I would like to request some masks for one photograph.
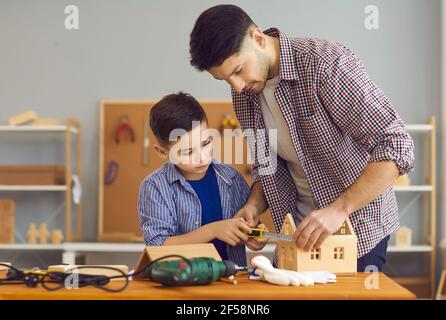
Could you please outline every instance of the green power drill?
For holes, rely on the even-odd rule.
[[[241,267],[230,261],[218,261],[212,258],[204,257],[200,257],[198,258],[168,260],[155,262],[146,269],[146,274],[150,280],[161,283],[167,286],[203,285],[209,284],[223,277],[228,277],[235,274],[240,271],[246,271],[248,267]]]

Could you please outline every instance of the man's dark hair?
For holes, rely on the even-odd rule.
[[[227,58],[240,51],[245,36],[248,30],[254,23],[248,15],[239,7],[232,5],[218,5],[208,9],[201,14],[196,21],[190,37],[190,64],[200,71],[208,70],[215,66],[220,66]]]
[[[179,93],[171,94],[164,97],[151,108],[149,119],[151,129],[159,143],[165,145],[169,145],[169,136],[173,129],[183,129],[188,132],[192,130],[193,121],[207,121],[206,115],[200,103],[193,97],[189,94],[180,92]]]

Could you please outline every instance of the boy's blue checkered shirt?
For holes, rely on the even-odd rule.
[[[145,245],[154,246],[162,245],[168,237],[185,234],[201,227],[201,217],[202,217],[200,200],[192,187],[172,163],[168,162],[145,178],[141,184],[138,202],[138,210],[142,232],[144,237]],[[250,192],[250,189],[243,177],[231,166],[214,160],[211,164],[215,170],[221,201],[223,219],[230,219],[245,204]],[[244,244],[233,247],[227,244],[227,254],[229,259],[240,265],[246,265],[246,253]]]

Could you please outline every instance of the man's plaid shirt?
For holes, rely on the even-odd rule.
[[[275,96],[289,129],[294,148],[307,176],[317,209],[327,207],[355,182],[369,162],[395,161],[401,175],[413,170],[414,152],[414,143],[406,130],[405,125],[385,95],[370,79],[362,62],[347,48],[339,44],[312,38],[289,38],[278,30],[273,28],[264,32],[280,39],[280,81],[275,92]],[[234,110],[243,130],[251,129],[254,133],[253,139],[249,139],[254,161],[252,172],[254,183],[260,179],[272,216],[276,230],[280,230],[285,214],[292,213],[299,222],[303,217],[296,209],[297,191],[284,160],[277,156],[276,170],[268,172],[271,156],[276,157],[270,153],[268,136],[258,133],[265,130],[265,126],[258,95],[247,93],[238,93],[232,90]],[[399,225],[398,211],[394,190],[390,188],[366,206],[350,215],[351,220],[358,240],[358,258],[370,251],[385,237],[398,229]]]

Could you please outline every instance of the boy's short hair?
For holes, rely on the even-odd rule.
[[[234,5],[218,5],[208,9],[201,14],[196,21],[190,36],[190,64],[200,71],[208,70],[213,67],[221,65],[227,58],[240,51],[245,36],[249,28],[255,24],[245,11]]]
[[[171,132],[176,129],[182,129],[188,132],[192,130],[193,121],[199,121],[197,122],[207,121],[206,115],[200,103],[193,97],[189,94],[180,92],[179,93],[171,94],[164,97],[152,107],[149,117],[150,127],[159,143],[165,145],[169,145],[169,137]]]

